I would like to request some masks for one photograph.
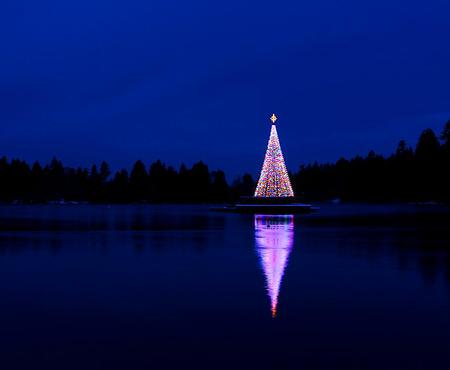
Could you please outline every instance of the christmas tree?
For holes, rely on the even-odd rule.
[[[294,195],[282,153],[275,123],[277,119],[274,113],[271,118],[272,123],[269,141],[261,173],[254,196],[257,197],[293,197]]]

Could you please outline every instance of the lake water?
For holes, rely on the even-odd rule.
[[[450,226],[448,210],[429,206],[322,205],[320,212],[307,216],[260,216],[213,213],[205,206],[105,206],[68,205],[64,206],[0,206],[0,369],[288,369],[450,369]]]

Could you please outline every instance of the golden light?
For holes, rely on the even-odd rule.
[[[276,115],[275,114],[272,114],[271,118],[270,116],[270,120],[272,121],[272,124],[275,124],[275,122],[277,119]]]

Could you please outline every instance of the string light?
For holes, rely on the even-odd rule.
[[[275,123],[277,118],[274,113],[270,118],[272,122],[270,136],[261,173],[254,196],[257,197],[293,197],[294,195],[286,167],[279,140]]]

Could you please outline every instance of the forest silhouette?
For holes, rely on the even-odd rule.
[[[256,184],[251,175],[246,174],[229,183],[223,170],[210,171],[207,165],[201,161],[188,168],[183,164],[178,170],[158,160],[147,168],[141,160],[135,162],[130,172],[124,169],[112,174],[106,161],[98,165],[93,165],[90,169],[65,167],[56,157],[49,164],[42,166],[38,161],[30,166],[27,162],[17,159],[8,160],[5,156],[0,161],[0,201],[18,203],[79,202],[106,203],[221,203],[234,201],[240,197],[253,195]],[[307,200],[316,201],[334,200],[368,202],[450,202],[450,121],[447,121],[439,138],[432,129],[427,129],[422,132],[415,147],[410,147],[404,140],[400,141],[394,153],[386,157],[371,151],[364,157],[359,155],[351,159],[342,158],[333,163],[302,165],[297,172],[290,174],[295,194]]]

